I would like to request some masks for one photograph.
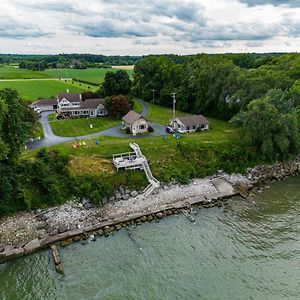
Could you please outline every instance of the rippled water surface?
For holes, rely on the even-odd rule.
[[[300,299],[300,177],[274,184],[269,189],[249,200],[231,199],[226,209],[202,209],[195,212],[196,225],[182,215],[171,216],[158,222],[145,223],[139,227],[120,230],[107,238],[102,237],[95,242],[90,242],[86,245],[74,244],[60,250],[65,272],[64,277],[55,273],[52,260],[49,251],[40,252],[33,255],[0,265],[0,299],[141,299]]]

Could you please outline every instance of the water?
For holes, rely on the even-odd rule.
[[[196,224],[191,223],[185,216],[178,215],[165,218],[159,222],[145,223],[139,227],[120,230],[107,238],[101,238],[84,246],[77,243],[60,250],[66,276],[57,275],[49,251],[43,251],[30,256],[0,265],[0,299],[151,299],[300,299],[300,177],[274,184],[273,186],[251,200],[231,199],[226,210],[217,208],[199,210],[195,216]]]

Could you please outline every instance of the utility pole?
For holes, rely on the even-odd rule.
[[[154,89],[150,90],[152,91],[152,102],[154,105],[155,98],[154,100],[154,95],[156,90]]]
[[[173,99],[173,120],[175,117],[175,113],[176,99],[176,93],[172,93],[171,95]]]

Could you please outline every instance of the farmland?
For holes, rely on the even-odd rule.
[[[43,75],[48,76],[54,78],[70,78],[82,80],[93,83],[97,85],[101,84],[104,80],[105,74],[109,71],[113,71],[113,72],[117,71],[117,69],[97,68],[91,68],[89,69],[48,69],[42,72]],[[130,76],[134,72],[131,70],[126,70]]]
[[[101,84],[104,80],[105,74],[109,71],[117,72],[118,68],[100,68],[78,69],[73,69],[69,68],[63,69],[49,69],[42,71],[33,71],[25,69],[20,69],[16,67],[0,67],[0,79],[31,79],[60,78],[72,78],[78,80],[83,80],[97,85]],[[132,69],[126,69],[126,70],[130,76],[134,73]],[[120,67],[119,69],[124,69]]]
[[[11,88],[16,89],[21,97],[26,100],[33,100],[41,98],[49,98],[54,97],[60,92],[66,91],[68,88],[70,92],[82,92],[89,89],[85,85],[79,86],[79,84],[72,84],[71,81],[64,82],[56,80],[17,80],[15,81],[0,81],[0,90],[4,88]]]

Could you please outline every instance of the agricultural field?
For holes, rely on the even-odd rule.
[[[16,67],[8,66],[1,66],[0,69],[0,80],[5,79],[39,79],[50,78],[51,76],[45,73],[23,69],[20,69]]]
[[[82,80],[93,83],[96,85],[100,85],[104,80],[105,75],[108,71],[112,71],[114,72],[118,70],[119,69],[95,68],[90,68],[88,69],[48,69],[42,72],[45,76],[48,76],[54,78],[70,78]],[[133,70],[126,70],[130,76],[133,74]]]
[[[33,79],[70,78],[82,80],[92,83],[96,85],[100,85],[104,81],[104,77],[107,72],[110,71],[116,72],[119,69],[125,69],[131,77],[133,73],[133,69],[131,68],[116,67],[111,69],[107,68],[100,68],[78,69],[49,69],[42,71],[33,71],[10,66],[0,66],[0,79]]]
[[[12,88],[17,90],[21,98],[28,100],[35,100],[41,98],[52,98],[56,97],[58,93],[66,91],[68,88],[70,92],[83,92],[89,90],[86,85],[79,86],[79,83],[73,84],[69,81],[65,82],[56,80],[18,80],[16,81],[0,81],[0,90],[4,88]]]

